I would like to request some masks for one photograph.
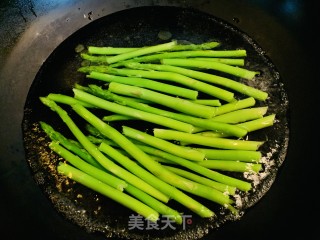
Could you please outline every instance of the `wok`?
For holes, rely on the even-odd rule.
[[[289,118],[290,140],[288,151],[284,163],[280,168],[270,190],[238,221],[224,224],[219,230],[204,234],[204,239],[228,239],[232,237],[258,236],[260,240],[272,236],[276,233],[284,234],[298,223],[297,219],[305,218],[303,210],[298,212],[292,210],[303,207],[302,195],[305,191],[304,187],[311,179],[309,171],[301,171],[302,161],[312,161],[314,151],[310,139],[314,113],[311,102],[316,102],[312,90],[316,84],[310,46],[306,42],[312,39],[313,16],[310,11],[311,7],[307,3],[286,1],[269,5],[262,2],[240,1],[220,1],[203,2],[199,1],[188,1],[181,3],[177,1],[142,2],[130,1],[124,2],[110,1],[103,3],[92,1],[88,3],[71,1],[64,4],[40,3],[28,1],[4,6],[4,10],[12,13],[18,5],[20,17],[25,23],[20,25],[11,19],[1,19],[1,29],[5,48],[1,52],[2,67],[1,72],[1,186],[1,203],[3,236],[13,239],[23,236],[59,239],[104,239],[99,233],[89,233],[65,218],[53,207],[47,197],[38,187],[26,162],[21,126],[25,101],[32,83],[42,65],[56,47],[73,33],[94,20],[118,11],[143,6],[175,6],[196,9],[220,18],[230,23],[254,39],[262,48],[278,69],[287,92],[290,104]],[[8,36],[8,25],[16,32],[14,36]],[[303,233],[303,229],[296,229],[297,233]],[[144,35],[143,43],[149,37]],[[19,29],[22,25],[26,26],[24,30]]]

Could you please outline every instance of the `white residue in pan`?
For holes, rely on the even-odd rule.
[[[244,174],[245,179],[247,179],[251,181],[254,187],[258,185],[261,181],[267,177],[270,173],[271,168],[275,165],[275,161],[272,158],[273,154],[277,152],[280,146],[277,144],[276,143],[275,148],[271,148],[269,152],[264,156],[262,157],[261,158],[259,162],[264,165],[263,166],[264,170],[260,172],[257,173],[252,171],[244,172],[243,176]]]

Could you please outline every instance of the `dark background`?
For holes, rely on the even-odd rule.
[[[24,103],[30,86],[42,63],[58,45],[75,31],[96,19],[117,11],[138,6],[161,5],[192,7],[206,12],[230,22],[253,38],[266,52],[280,72],[288,91],[290,107],[290,139],[287,157],[278,174],[276,180],[268,192],[240,221],[227,224],[217,231],[211,233],[204,239],[269,239],[278,235],[286,237],[293,235],[298,238],[305,238],[318,235],[313,223],[313,214],[318,207],[318,200],[315,194],[318,189],[312,185],[317,181],[316,156],[317,135],[316,114],[319,110],[318,103],[319,79],[317,58],[319,53],[319,40],[316,35],[319,30],[319,19],[315,1],[289,0],[251,0],[175,1],[113,1],[33,0],[0,0],[0,112],[1,125],[0,134],[0,239],[21,239],[22,237],[32,239],[104,239],[94,234],[88,234],[83,230],[67,221],[57,213],[35,183],[24,157],[21,128]]]

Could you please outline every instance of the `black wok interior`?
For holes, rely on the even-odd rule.
[[[156,230],[142,231],[131,231],[127,228],[129,216],[133,213],[117,204],[78,186],[63,186],[67,189],[61,191],[62,179],[58,175],[55,168],[57,161],[47,146],[48,138],[44,138],[43,134],[39,129],[39,121],[44,121],[54,126],[62,132],[68,132],[63,123],[57,116],[39,101],[39,96],[45,96],[51,92],[72,95],[71,89],[76,82],[86,86],[88,82],[84,74],[76,71],[81,65],[82,59],[75,51],[76,46],[80,44],[87,46],[112,46],[119,47],[124,46],[133,47],[159,44],[165,42],[158,37],[159,31],[169,31],[174,39],[196,43],[202,43],[212,40],[222,42],[221,49],[247,49],[246,68],[262,72],[251,85],[269,92],[269,99],[265,102],[258,102],[256,106],[268,106],[268,114],[275,113],[277,117],[277,123],[274,128],[249,134],[249,138],[267,142],[261,149],[264,157],[269,156],[274,165],[264,170],[265,177],[260,184],[247,194],[243,196],[242,212],[254,205],[268,190],[273,182],[277,172],[285,157],[289,138],[289,131],[287,123],[288,115],[288,103],[287,94],[279,73],[271,61],[263,55],[263,51],[254,40],[221,20],[197,11],[173,7],[141,7],[119,12],[100,19],[88,25],[71,36],[56,49],[42,66],[31,87],[26,102],[23,124],[23,133],[27,160],[37,182],[53,203],[54,207],[69,219],[90,231],[97,231],[111,236],[144,238],[149,234],[152,238],[173,239],[178,236],[184,239],[194,239],[202,237],[205,232],[217,227],[232,217],[228,212],[223,211],[214,204],[204,201],[206,205],[217,212],[218,219],[214,220],[201,219],[172,201],[169,205],[173,206],[188,215],[192,215],[192,224],[188,229],[178,226],[174,231],[170,228],[160,231]],[[145,129],[152,129],[152,125],[144,124]],[[139,122],[131,125],[137,128],[136,124],[143,124]],[[243,179],[242,175],[238,173],[237,177]],[[245,96],[238,95],[239,100]],[[157,19],[167,19],[161,22]],[[83,196],[80,200],[78,194]],[[108,226],[107,231],[104,226]]]
[[[1,129],[1,168],[1,193],[1,207],[2,213],[1,225],[5,227],[4,235],[16,239],[24,233],[28,236],[55,239],[104,239],[104,236],[121,237],[134,236],[139,239],[149,234],[155,238],[196,239],[200,237],[204,239],[230,239],[230,237],[243,236],[247,239],[258,234],[258,239],[264,239],[274,235],[276,230],[283,234],[289,229],[297,224],[292,218],[297,215],[301,219],[300,213],[291,212],[301,204],[296,189],[302,189],[303,182],[297,181],[296,177],[306,173],[300,173],[298,161],[302,158],[313,159],[311,146],[301,139],[310,135],[311,124],[306,126],[305,121],[312,123],[312,108],[307,103],[314,100],[310,84],[314,82],[313,73],[307,57],[309,49],[307,45],[295,44],[307,40],[293,26],[285,22],[288,27],[284,32],[275,22],[275,33],[267,36],[266,30],[260,32],[252,27],[253,20],[246,22],[244,12],[249,11],[250,7],[244,8],[232,17],[218,18],[207,13],[215,12],[213,3],[203,3],[199,8],[205,12],[184,9],[188,3],[180,8],[161,8],[154,6],[136,9],[140,4],[129,2],[121,11],[90,23],[67,38],[48,56],[34,73],[33,78],[29,78],[25,88],[16,92],[23,92],[20,96],[20,108],[16,108],[19,113],[13,113],[12,125],[9,118],[3,117],[3,124],[17,126],[21,132],[15,135],[15,131],[10,132],[10,127]],[[267,90],[271,93],[270,111],[277,112],[280,121],[278,127],[253,137],[263,138],[271,135],[270,144],[263,149],[264,153],[275,146],[275,140],[279,145],[275,155],[276,165],[270,171],[270,175],[254,193],[249,193],[250,200],[244,205],[245,215],[238,221],[225,223],[215,231],[215,223],[194,217],[193,225],[187,230],[142,233],[138,231],[133,233],[126,230],[128,216],[131,212],[78,185],[70,186],[74,191],[66,194],[57,190],[56,175],[48,170],[49,166],[40,164],[40,152],[49,152],[44,147],[45,141],[35,141],[34,137],[45,136],[40,132],[31,128],[37,121],[45,119],[61,129],[65,129],[63,125],[54,120],[56,116],[38,102],[38,95],[43,96],[53,91],[67,93],[75,82],[85,83],[83,75],[74,71],[82,61],[73,49],[78,43],[87,45],[138,46],[149,45],[163,42],[156,36],[160,30],[167,30],[173,34],[173,38],[198,43],[213,39],[220,40],[228,49],[243,47],[249,50],[248,67],[259,68],[263,73],[259,78],[268,80]],[[19,85],[14,82],[11,72],[5,69],[1,72],[11,84],[1,88],[2,103],[10,103],[9,93]],[[290,52],[290,47],[295,51],[286,57],[282,54]],[[309,84],[300,86],[302,77]],[[56,156],[49,155],[48,160],[56,161]],[[221,224],[229,216],[220,216]],[[101,205],[103,209],[96,214],[95,210]],[[81,201],[77,197],[79,193],[85,196]],[[26,148],[23,148],[23,137],[26,140]],[[300,53],[301,59],[292,58]],[[217,0],[217,8],[223,9]],[[247,34],[257,31],[257,35]],[[225,13],[232,12],[228,7]],[[310,23],[306,20],[300,24]],[[24,78],[18,74],[17,79]],[[292,186],[293,181],[299,185]],[[106,222],[109,227],[104,229]]]

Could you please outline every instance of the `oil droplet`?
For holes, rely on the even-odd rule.
[[[235,16],[232,20],[234,21],[232,22],[239,23],[240,21],[240,19],[236,17]]]

